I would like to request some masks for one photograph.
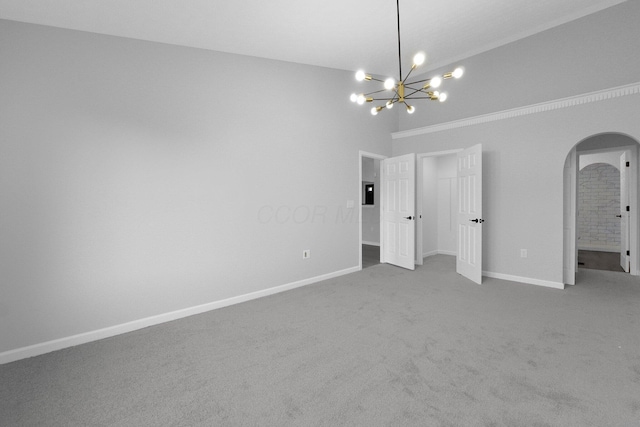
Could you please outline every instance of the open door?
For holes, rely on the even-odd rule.
[[[564,216],[563,221],[563,242],[564,248],[563,252],[564,256],[563,265],[563,280],[564,284],[571,285],[575,285],[575,276],[577,268],[577,235],[576,231],[577,209],[577,156],[576,149],[573,148],[566,159],[563,174],[564,186],[563,202],[564,204],[563,212]]]
[[[628,274],[630,270],[630,258],[629,254],[630,246],[630,237],[629,230],[630,226],[629,197],[629,182],[628,178],[629,164],[629,153],[625,151],[621,154],[620,161],[620,216],[620,234],[621,238],[620,265]]]
[[[391,158],[383,160],[381,166],[382,198],[381,213],[381,261],[412,270],[415,268],[415,153]]]
[[[459,153],[457,159],[458,203],[458,239],[456,265],[456,272],[479,284],[482,282],[482,225],[483,221],[482,216],[482,145],[478,144]]]

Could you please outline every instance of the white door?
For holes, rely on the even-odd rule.
[[[571,285],[575,285],[575,275],[577,267],[577,245],[576,222],[577,215],[576,211],[577,207],[577,156],[575,147],[569,154],[565,162],[563,176],[564,183],[563,186],[564,191],[563,198],[563,216],[563,244],[564,248],[563,252],[564,256],[563,265],[563,280],[564,284]]]
[[[459,153],[457,159],[458,203],[458,239],[456,265],[456,272],[479,284],[482,282],[482,225],[483,221],[482,216],[482,145],[478,144]]]
[[[415,154],[410,154],[386,159],[382,161],[382,194],[381,261],[403,267],[411,270],[415,270]]]
[[[630,204],[629,199],[629,188],[628,172],[629,168],[627,165],[629,158],[628,152],[625,151],[621,154],[620,161],[620,225],[621,241],[620,264],[624,271],[628,273],[630,270],[630,258],[628,254],[630,247],[629,240],[630,212],[627,210]]]

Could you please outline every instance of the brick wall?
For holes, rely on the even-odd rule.
[[[620,212],[620,175],[619,170],[610,164],[600,163],[594,163],[584,168],[579,172],[578,181],[578,249],[613,251],[620,251],[620,219],[616,217]]]

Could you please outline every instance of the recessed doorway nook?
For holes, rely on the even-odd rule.
[[[457,156],[463,149],[456,149],[438,152],[417,154],[416,197],[416,265],[423,265],[423,258],[438,254],[457,255]]]
[[[630,136],[618,133],[605,133],[588,137],[574,146],[565,159],[563,186],[564,202],[563,212],[564,246],[563,251],[564,261],[563,280],[565,284],[571,285],[579,283],[578,269],[583,267],[578,257],[580,249],[585,250],[603,249],[603,252],[617,251],[621,269],[633,275],[640,275],[640,253],[638,229],[638,160],[638,141]],[[585,206],[594,200],[580,200],[591,185],[588,181],[593,179],[602,181],[595,186],[601,189],[613,185],[604,183],[605,175],[615,175],[606,173],[610,168],[615,168],[619,178],[619,194],[607,201],[603,201],[599,206]],[[609,216],[613,217],[620,223],[613,226]],[[595,222],[601,222],[601,225],[590,225]],[[597,196],[591,193],[590,199]],[[615,202],[616,206],[607,206]]]
[[[387,156],[361,151],[359,153],[359,177],[358,181],[359,197],[359,269],[369,266],[375,262],[376,253],[377,251],[377,262],[381,262],[380,251],[381,225],[380,216],[381,207],[380,198],[380,167],[381,161],[387,158]],[[367,200],[365,191],[371,191],[374,195]]]

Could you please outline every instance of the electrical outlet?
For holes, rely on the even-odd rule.
[[[527,249],[521,249],[520,254],[521,258],[527,258]]]
[[[310,250],[303,250],[303,254],[302,257],[303,259],[307,259],[310,258]]]

